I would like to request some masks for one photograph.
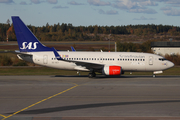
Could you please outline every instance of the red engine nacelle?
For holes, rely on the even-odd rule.
[[[107,65],[106,67],[105,65],[102,71],[103,74],[108,75],[121,75],[122,74],[122,70],[121,66],[110,65],[112,66]]]

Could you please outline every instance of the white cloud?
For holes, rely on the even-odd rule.
[[[163,10],[164,14],[168,15],[169,16],[180,16],[180,9],[170,8],[169,9],[165,9]]]
[[[43,1],[37,0],[31,0],[32,3],[37,4],[39,4]]]
[[[27,5],[27,3],[23,1],[19,3],[21,4],[19,5]]]
[[[139,3],[140,5],[145,6],[157,6],[158,4],[150,0],[146,1],[143,1]]]
[[[112,10],[106,11],[105,13],[105,11],[101,9],[100,8],[98,12],[101,14],[114,15],[118,14],[118,11]]]
[[[166,3],[169,4],[180,4],[180,1],[178,0],[167,0]]]
[[[74,5],[85,5],[82,3],[77,3],[76,1],[72,1],[67,4]]]
[[[133,2],[130,0],[119,0],[118,2],[117,0],[115,4],[113,4],[113,8],[114,7],[121,9],[131,9],[139,7],[140,6],[136,3],[138,2]]]
[[[160,2],[164,2],[162,3],[169,5],[167,6],[176,7],[180,7],[180,1],[178,0],[151,0],[153,1]]]
[[[56,9],[60,9],[69,8],[67,6],[63,6],[59,5],[60,6],[55,6],[52,8]]]
[[[169,0],[165,3],[171,5],[173,7],[180,7],[180,1],[178,0]]]
[[[109,15],[114,15],[118,14],[118,11],[112,10],[108,11],[105,13]]]
[[[161,8],[160,10],[162,10],[165,15],[170,16],[180,16],[180,9],[177,9],[177,7],[180,7],[180,1],[178,0],[166,0],[162,1],[162,0],[160,1],[163,2],[167,5],[166,6]]]
[[[126,10],[127,12],[136,13],[140,13],[153,14],[157,13],[154,9],[146,7],[147,6],[155,6],[159,5],[154,2],[149,0],[119,0],[114,3],[116,4],[111,5],[114,7],[122,10]]]
[[[139,17],[141,18],[135,18],[132,20],[156,20],[156,18],[147,18],[143,16]]]
[[[48,3],[53,4],[57,4],[59,2],[56,0],[47,0]]]
[[[99,0],[87,0],[87,1],[90,5],[99,6],[107,6],[112,4],[110,2],[106,2]]]
[[[156,14],[157,12],[153,9],[149,8],[141,9],[143,8],[139,8],[137,9],[132,9],[128,10],[128,12],[137,13],[141,13],[152,14]]]
[[[6,4],[14,3],[14,1],[12,0],[0,0],[0,3],[8,3]]]

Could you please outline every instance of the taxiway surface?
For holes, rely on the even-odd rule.
[[[180,119],[180,76],[157,76],[156,78],[152,78],[152,76],[130,76],[110,77],[98,76],[97,78],[91,79],[86,76],[0,76],[0,119],[15,119],[26,118],[30,120],[34,118],[41,117],[59,117],[63,118],[68,117],[83,117],[87,118],[94,117],[94,118],[99,117],[112,117],[117,118],[126,117],[163,117],[172,118],[172,120]]]

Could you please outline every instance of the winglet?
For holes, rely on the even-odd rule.
[[[59,54],[58,53],[57,51],[53,46],[52,49],[57,60],[63,60]]]
[[[76,51],[72,45],[71,47],[72,51]]]

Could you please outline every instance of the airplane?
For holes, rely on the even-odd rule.
[[[153,72],[153,77],[155,77],[155,74],[162,73],[162,71],[170,68],[174,66],[174,63],[171,62],[165,59],[164,57],[157,55],[149,53],[131,52],[99,52],[75,51],[77,52],[71,51],[58,51],[54,48],[53,47],[51,48],[47,47],[40,42],[28,28],[18,16],[12,16],[12,19],[15,32],[19,48],[19,51],[16,51],[17,55],[19,59],[34,63],[43,66],[59,69],[68,70],[83,71],[87,71],[89,72],[88,76],[90,77],[88,78],[96,77],[96,72],[98,72],[102,74],[107,76],[116,75],[120,75],[124,73],[125,72]]]

